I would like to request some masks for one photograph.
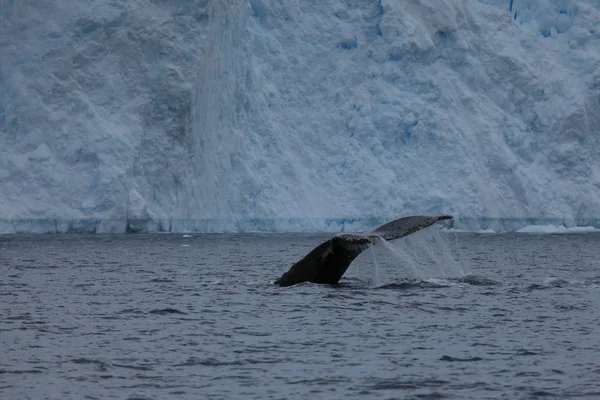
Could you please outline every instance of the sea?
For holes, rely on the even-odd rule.
[[[525,233],[464,233],[432,227],[402,239],[378,244],[357,257],[338,285],[301,284],[281,289],[272,282],[315,246],[331,237],[327,234],[242,234],[0,235],[0,399],[128,399],[600,399],[600,234],[596,232],[555,234]]]

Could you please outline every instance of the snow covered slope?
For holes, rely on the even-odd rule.
[[[455,227],[471,229],[518,229],[528,224],[600,225],[600,4],[595,0],[410,0],[334,0],[326,2],[307,0],[189,0],[112,2],[104,0],[38,2],[30,0],[8,0],[0,12],[0,231],[43,231],[234,230],[349,230],[366,228],[388,218],[415,213],[450,213],[458,217]]]

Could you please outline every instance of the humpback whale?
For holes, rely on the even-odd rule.
[[[400,218],[386,223],[377,227],[370,231],[360,234],[348,234],[340,233],[335,235],[330,239],[320,244],[294,265],[278,279],[274,283],[281,286],[290,286],[305,282],[324,284],[337,284],[354,259],[363,251],[380,240],[394,240],[411,234],[434,224],[442,220],[453,219],[450,215],[425,216],[418,215]]]

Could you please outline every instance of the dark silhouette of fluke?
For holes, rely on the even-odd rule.
[[[442,220],[452,219],[451,215],[441,215],[437,216],[411,216],[400,218],[384,224],[368,232],[361,234],[338,234],[318,246],[309,253],[305,257],[295,264],[274,283],[281,286],[290,286],[304,282],[309,282],[323,284],[336,284],[356,257],[363,251],[381,239],[392,240],[403,237],[428,227]]]

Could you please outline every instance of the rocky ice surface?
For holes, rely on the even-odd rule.
[[[526,226],[600,226],[600,3],[595,0],[392,0],[272,1],[266,0],[64,1],[6,0],[0,10],[0,232],[246,231],[251,230],[295,231],[360,230],[394,217],[411,214],[452,213],[456,229],[519,230]]]

